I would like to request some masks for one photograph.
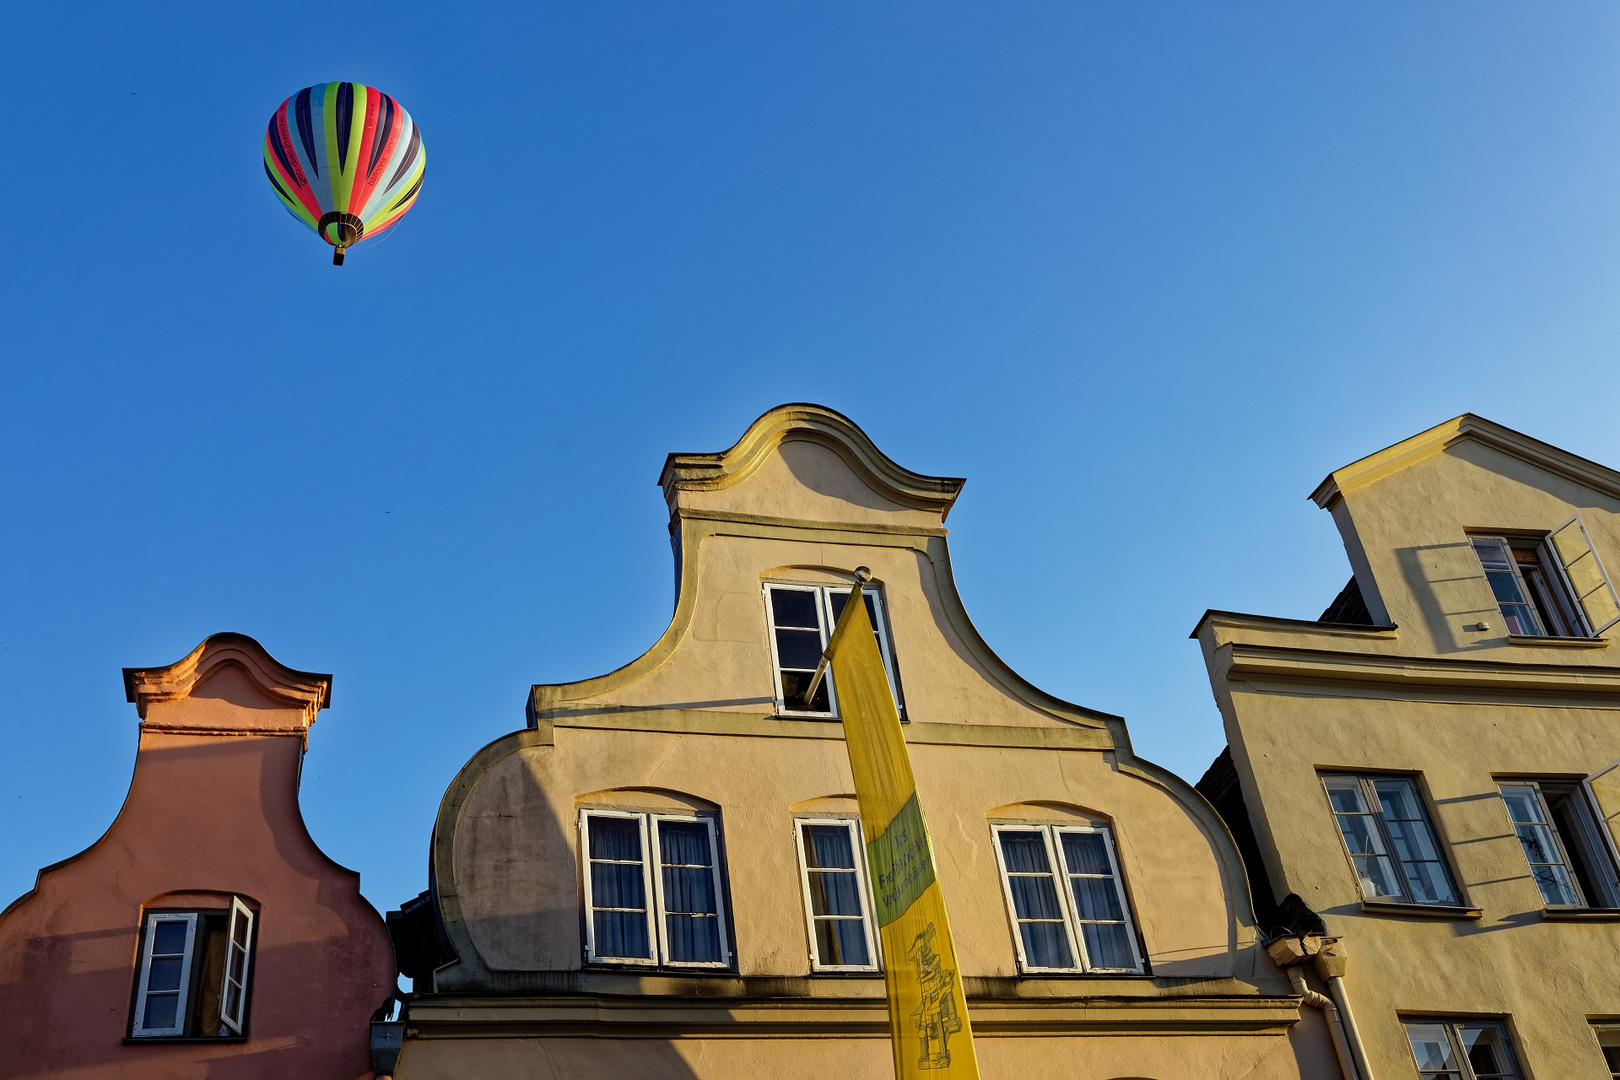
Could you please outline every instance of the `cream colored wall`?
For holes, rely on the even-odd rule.
[[[1467,535],[1471,531],[1551,531],[1579,513],[1603,562],[1613,571],[1620,571],[1620,501],[1481,442],[1464,440],[1411,466],[1342,492],[1343,510],[1334,513],[1349,546],[1360,544],[1390,617],[1402,630],[1391,650],[1408,655],[1439,655],[1543,664],[1620,666],[1620,650],[1507,643],[1505,625]],[[1466,631],[1463,626],[1484,621],[1491,627],[1487,632]]]
[[[658,809],[658,790],[684,793],[719,808],[740,975],[803,976],[810,972],[806,923],[793,831],[792,804],[853,791],[842,739],[766,738],[559,728],[556,745],[519,749],[482,776],[465,803],[456,833],[455,876],[468,929],[483,961],[493,969],[563,971],[581,967],[578,806],[612,804]],[[1238,958],[1233,926],[1237,919],[1214,846],[1201,823],[1161,787],[1114,769],[1111,753],[923,744],[912,749],[920,796],[931,830],[965,976],[1016,976],[1013,938],[991,839],[989,820],[1052,820],[1054,812],[1031,802],[1068,806],[1112,821],[1124,874],[1155,975],[1219,980],[1233,976]],[[599,794],[621,788],[654,789],[646,796]],[[1137,993],[1128,985],[1110,992]]]
[[[1464,530],[1552,530],[1579,512],[1609,567],[1620,567],[1620,507],[1615,500],[1486,445],[1465,440],[1434,456],[1345,491],[1334,512],[1353,554],[1359,548],[1398,632],[1332,631],[1281,621],[1210,616],[1199,630],[1244,792],[1277,897],[1297,892],[1348,948],[1350,1000],[1379,1080],[1416,1075],[1400,1014],[1506,1017],[1528,1075],[1539,1080],[1608,1080],[1588,1017],[1620,1017],[1620,921],[1549,920],[1497,790],[1497,777],[1515,774],[1578,777],[1620,758],[1620,699],[1613,688],[1568,667],[1612,668],[1620,659],[1613,646],[1508,645],[1498,608]],[[1482,910],[1477,920],[1365,911],[1317,771],[1330,768],[1418,773],[1465,904]],[[1380,655],[1412,658],[1410,666],[1357,665]],[[1484,620],[1493,630],[1469,634],[1461,626]],[[1549,665],[1539,673],[1496,665]]]
[[[398,1080],[462,1080],[466,1077],[564,1077],[570,1080],[695,1080],[699,1077],[743,1077],[776,1080],[893,1080],[888,1039],[843,1037],[791,1039],[705,1038],[678,1039],[586,1039],[558,1037],[541,1039],[464,1039],[408,1043],[396,1073]],[[1309,1031],[1301,1036],[1096,1036],[979,1038],[977,1044],[981,1074],[988,1080],[1057,1076],[1069,1080],[1208,1080],[1212,1077],[1240,1077],[1244,1080],[1326,1080],[1337,1075],[1333,1058],[1318,1047],[1326,1035]]]

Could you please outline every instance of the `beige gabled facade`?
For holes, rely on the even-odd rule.
[[[889,460],[845,417],[815,405],[787,405],[764,414],[727,452],[671,455],[662,474],[678,571],[678,599],[667,631],[645,654],[601,678],[532,688],[526,727],[492,742],[467,763],[444,797],[431,846],[432,889],[419,908],[442,931],[441,955],[417,972],[398,1075],[403,1080],[459,1077],[763,1077],[872,1080],[892,1075],[882,977],[857,944],[869,903],[831,939],[827,925],[841,824],[857,813],[834,695],[819,718],[798,695],[789,655],[813,632],[784,612],[832,603],[858,567],[871,568],[924,813],[928,820],[986,1078],[1222,1080],[1335,1076],[1337,1066],[1320,1013],[1305,1006],[1258,942],[1241,863],[1224,823],[1189,784],[1133,754],[1123,720],[1048,696],[1012,672],[976,633],[953,586],[944,522],[962,482],[912,473]],[[1088,886],[1120,901],[1123,917],[1086,926],[1080,900],[1067,899],[1024,939],[1014,890],[1040,890],[1027,876],[1009,884],[1009,860],[1037,858],[1041,847],[1080,882],[1085,858],[1099,860]],[[846,877],[841,909],[862,893]],[[693,880],[715,884],[713,904]]]
[[[1312,987],[1333,993],[1360,1053],[1361,1080],[1510,1075],[1545,1080],[1608,1080],[1606,1021],[1620,1021],[1620,880],[1606,817],[1619,807],[1585,789],[1582,780],[1620,759],[1620,657],[1607,624],[1616,612],[1601,566],[1620,567],[1620,473],[1467,414],[1332,473],[1312,496],[1339,526],[1355,577],[1320,622],[1208,611],[1196,629],[1229,739],[1229,753],[1201,784],[1251,853],[1262,925],[1286,928],[1277,947],[1309,952],[1328,938],[1334,961],[1313,965]]]

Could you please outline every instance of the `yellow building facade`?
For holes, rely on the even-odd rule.
[[[1312,495],[1340,527],[1354,577],[1317,622],[1210,610],[1196,627],[1230,746],[1201,784],[1249,851],[1262,927],[1277,928],[1273,951],[1331,1005],[1360,1079],[1607,1080],[1620,1072],[1620,866],[1614,839],[1613,763],[1620,759],[1620,657],[1612,643],[1620,611],[1603,565],[1620,568],[1620,473],[1467,414],[1332,473]]]
[[[646,653],[600,678],[532,688],[527,726],[489,744],[464,767],[444,797],[432,841],[431,888],[414,912],[439,934],[438,956],[416,973],[396,1075],[402,1080],[526,1077],[781,1078],[879,1080],[892,1074],[883,978],[834,683],[805,698],[809,675],[860,566],[871,569],[870,611],[902,718],[951,922],[984,1077],[1056,1075],[1083,1080],[1265,1080],[1338,1075],[1324,1014],[1306,1005],[1258,939],[1242,862],[1224,822],[1188,783],[1134,755],[1123,720],[1051,697],[1013,673],[974,631],[953,585],[944,522],[962,482],[913,473],[886,458],[850,420],[822,407],[792,404],[767,412],[726,452],[670,455],[662,474],[679,579],[670,627]]]

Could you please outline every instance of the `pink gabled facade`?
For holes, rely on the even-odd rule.
[[[124,806],[106,833],[86,851],[40,872],[35,888],[0,913],[0,1078],[219,1080],[362,1080],[372,1077],[369,1020],[395,990],[395,958],[383,920],[358,891],[359,876],[325,856],[308,834],[297,803],[300,769],[309,727],[329,701],[331,677],[288,670],[246,635],[216,634],[169,667],[124,670],[127,691],[142,720],[134,777]]]

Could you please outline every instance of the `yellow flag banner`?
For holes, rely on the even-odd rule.
[[[880,929],[896,1080],[977,1080],[979,1074],[965,997],[940,887],[936,879],[932,848],[917,798],[913,773],[893,696],[861,588],[857,584],[825,649],[847,744],[862,821],[876,917]]]

